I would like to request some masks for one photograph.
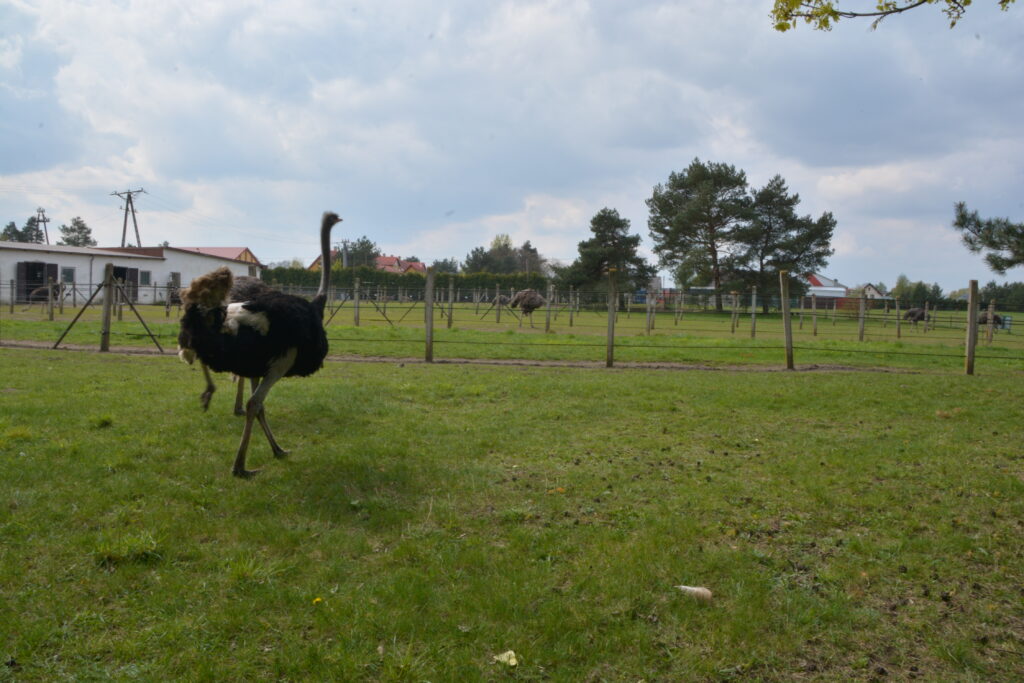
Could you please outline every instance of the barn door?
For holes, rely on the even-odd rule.
[[[16,265],[16,288],[17,292],[14,296],[16,301],[20,303],[27,300],[29,291],[28,274],[28,262],[18,262]]]
[[[134,302],[138,302],[139,268],[127,268],[126,271],[125,283],[128,296],[130,301]]]

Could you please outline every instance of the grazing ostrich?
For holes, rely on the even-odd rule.
[[[534,289],[525,289],[516,293],[508,304],[511,309],[519,307],[524,315],[529,317],[531,329],[534,326],[532,318],[532,313],[546,304],[546,300]]]
[[[931,316],[926,314],[923,308],[911,308],[906,311],[902,319],[912,322],[916,326],[918,322],[925,321],[930,321]]]
[[[227,303],[235,280],[229,269],[221,268],[195,279],[181,294],[184,309],[179,336],[180,357],[188,363],[198,358],[205,367],[217,372],[230,372],[251,380],[253,393],[246,405],[245,424],[234,462],[233,475],[247,479],[257,473],[244,467],[254,420],[258,420],[275,457],[280,458],[288,454],[276,442],[265,417],[264,401],[272,386],[283,377],[311,375],[322,366],[328,347],[323,321],[330,270],[330,230],[341,220],[335,213],[324,213],[321,226],[322,268],[320,287],[312,302],[300,297],[270,290],[256,293],[245,302]]]
[[[976,322],[980,325],[984,325],[988,323],[988,311],[982,311],[979,315]],[[992,320],[995,327],[1001,327],[1003,323],[1003,318],[998,314],[993,314]]]

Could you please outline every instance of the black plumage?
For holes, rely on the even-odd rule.
[[[228,268],[222,268],[195,279],[181,294],[184,308],[179,335],[180,356],[187,361],[197,358],[202,362],[208,387],[203,399],[205,408],[213,388],[206,368],[219,372],[229,372],[252,380],[253,394],[246,406],[246,419],[233,470],[235,476],[246,477],[256,473],[245,469],[246,452],[254,420],[258,420],[276,458],[287,454],[276,442],[264,415],[263,403],[271,387],[282,377],[311,375],[321,367],[328,351],[328,344],[322,320],[330,271],[329,237],[331,228],[341,220],[335,213],[324,213],[321,226],[322,271],[319,291],[312,301],[249,282],[237,283]],[[242,302],[229,302],[243,292],[252,295]]]

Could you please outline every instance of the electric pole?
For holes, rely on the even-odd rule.
[[[135,194],[145,193],[144,189],[141,188],[137,190],[130,190],[122,192],[112,192],[111,196],[117,196],[121,198],[125,201],[124,210],[124,218],[121,247],[125,247],[127,238],[127,223],[129,211],[130,211],[134,227],[138,248],[142,246],[134,206],[133,198]]]
[[[48,230],[46,225],[50,220],[45,214],[45,210],[41,207],[37,209],[37,214],[36,218],[37,222],[37,226],[41,226],[44,232],[45,239],[45,243],[49,246]]]

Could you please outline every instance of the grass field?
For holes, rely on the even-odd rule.
[[[864,341],[859,341],[858,321],[851,315],[804,311],[793,315],[796,364],[865,367],[896,367],[943,372],[963,370],[964,362],[964,312],[940,312],[934,330],[902,323],[898,337],[895,316],[875,311],[865,325]],[[756,338],[751,339],[751,317],[741,317],[734,330],[729,314],[690,310],[677,320],[671,312],[660,313],[651,334],[646,334],[644,311],[620,312],[616,326],[615,358],[617,362],[785,366],[782,320],[778,313],[757,316]],[[550,333],[545,334],[545,311],[534,313],[534,328],[522,325],[514,314],[506,310],[499,323],[492,309],[465,304],[455,307],[451,329],[440,305],[435,311],[434,354],[435,359],[518,359],[534,361],[605,362],[607,313],[588,310],[570,317],[564,308],[551,318]],[[421,304],[362,304],[359,327],[355,326],[351,301],[338,309],[327,329],[333,354],[401,358],[424,357],[423,309]],[[50,322],[38,304],[32,311],[0,309],[0,344],[21,341],[56,342],[77,312],[69,307]],[[983,327],[975,365],[979,373],[1011,372],[1024,367],[1024,333],[999,331],[991,344],[985,344]],[[177,311],[165,312],[161,306],[140,306],[140,312],[164,349],[174,349],[177,335]],[[130,309],[124,308],[122,321],[112,323],[111,344],[156,349],[153,343]],[[98,348],[100,335],[99,309],[90,307],[68,334],[63,343]]]
[[[953,372],[836,372],[680,371],[332,362],[312,378],[283,381],[267,400],[268,418],[291,458],[274,461],[264,441],[254,440],[249,465],[265,468],[252,482],[228,474],[242,423],[230,414],[232,386],[223,376],[209,413],[200,412],[201,372],[168,358],[0,348],[0,658],[0,680],[153,680],[905,680],[1017,681],[1024,677],[1024,450],[1021,445],[1024,404],[1020,368],[972,378]],[[702,584],[715,593],[711,603],[697,602],[673,586]],[[516,652],[516,668],[493,659],[508,649]]]

